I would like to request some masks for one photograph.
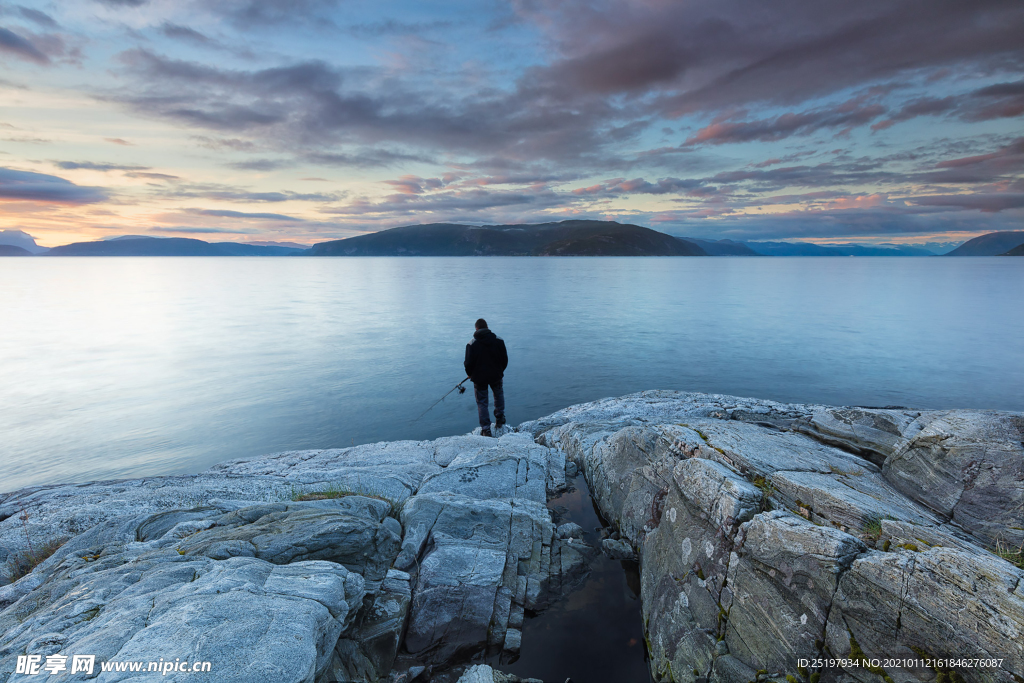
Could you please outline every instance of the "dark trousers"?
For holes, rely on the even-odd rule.
[[[489,428],[491,424],[489,412],[488,395],[488,387],[489,385],[494,395],[494,402],[495,406],[494,413],[496,418],[504,417],[504,401],[502,379],[488,384],[484,383],[474,383],[474,392],[478,410],[479,422],[482,428]]]

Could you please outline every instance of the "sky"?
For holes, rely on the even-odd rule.
[[[415,223],[507,224],[579,219],[618,220],[677,235],[717,239],[948,245],[991,231],[1024,229],[1024,2],[1017,0],[863,0],[845,3],[787,0],[493,0],[395,2],[351,0],[100,0],[0,2],[0,230],[25,230],[43,247],[130,234],[226,241],[315,243]]]

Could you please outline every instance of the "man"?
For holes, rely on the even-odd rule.
[[[496,429],[505,425],[503,386],[502,388],[503,373],[509,363],[504,341],[488,329],[486,321],[481,318],[475,322],[474,340],[466,347],[464,366],[467,375],[473,382],[482,436],[492,436],[488,400],[488,386],[494,395]]]

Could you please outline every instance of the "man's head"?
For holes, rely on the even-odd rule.
[[[482,317],[476,321],[475,326],[475,330],[487,329],[487,323]]]

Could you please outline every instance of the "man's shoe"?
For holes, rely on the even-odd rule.
[[[492,437],[493,435],[490,428],[491,427],[481,428],[481,436],[488,437]]]
[[[506,420],[504,416],[499,416],[501,417],[496,417],[496,420],[495,427],[500,429],[501,428],[506,424]]]

